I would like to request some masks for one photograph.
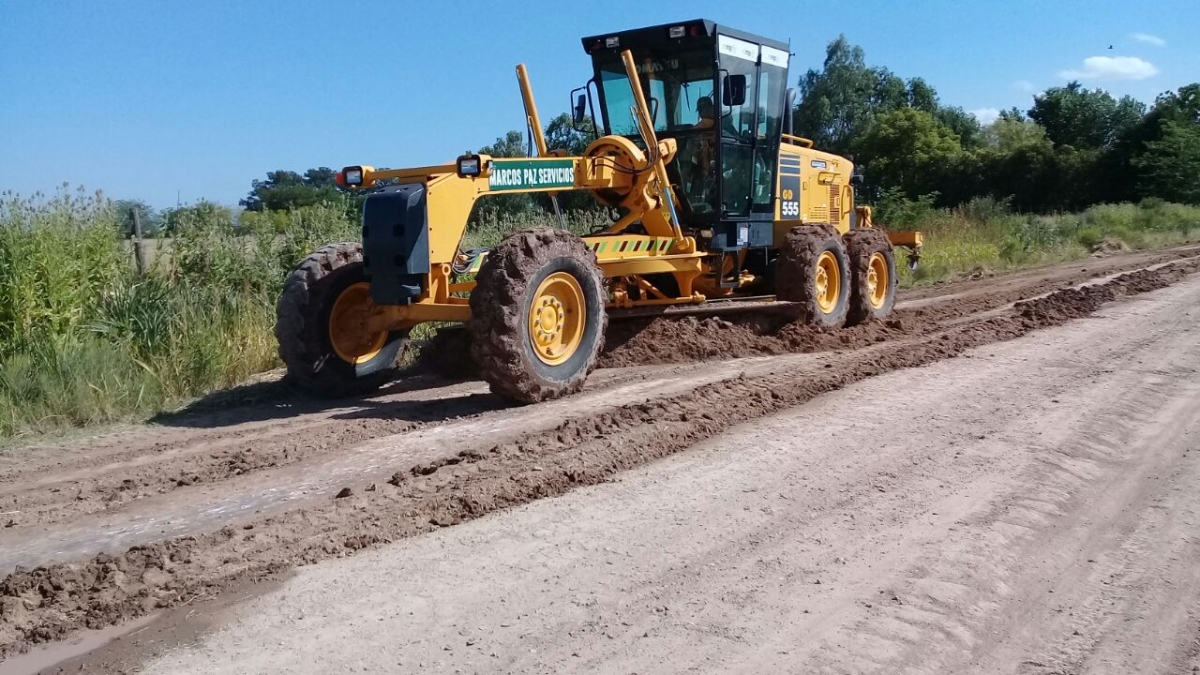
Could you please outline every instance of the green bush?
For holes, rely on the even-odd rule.
[[[1092,227],[1088,227],[1079,230],[1076,235],[1077,242],[1086,249],[1093,250],[1103,242],[1104,236],[1098,228]]]

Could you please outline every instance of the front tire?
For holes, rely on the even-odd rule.
[[[408,331],[387,331],[369,334],[362,330],[362,320],[372,307],[367,279],[363,268],[361,243],[340,243],[324,247],[303,260],[288,277],[278,303],[275,330],[280,356],[287,368],[288,378],[313,394],[335,397],[362,394],[376,390],[396,375],[408,341]]]
[[[607,325],[602,275],[594,254],[579,237],[559,229],[539,228],[510,234],[488,256],[476,277],[476,286],[470,295],[471,318],[468,323],[473,357],[492,391],[514,401],[527,404],[560,397],[579,391],[596,363]]]
[[[775,264],[775,289],[778,300],[797,303],[800,321],[826,328],[841,327],[845,322],[849,307],[850,274],[848,257],[840,235],[833,226],[824,224],[796,226],[786,236]]]

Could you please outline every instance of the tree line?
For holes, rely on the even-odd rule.
[[[843,36],[829,44],[822,70],[811,69],[799,79],[800,100],[794,114],[796,131],[814,140],[816,147],[852,157],[865,169],[869,194],[897,193],[912,200],[931,195],[938,206],[954,206],[979,196],[1010,200],[1014,208],[1031,212],[1076,211],[1098,203],[1128,202],[1151,198],[1200,205],[1200,82],[1160,95],[1150,107],[1128,96],[1118,99],[1102,89],[1087,89],[1076,81],[1037,94],[1029,110],[1004,110],[992,124],[984,125],[960,107],[942,105],[935,89],[921,78],[903,80],[885,68],[868,66],[862,49],[849,43]]]

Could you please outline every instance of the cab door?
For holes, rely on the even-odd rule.
[[[756,144],[759,45],[725,35],[718,35],[718,46],[720,71],[718,80],[721,88],[720,107],[718,113],[721,148],[720,152],[722,219],[747,219],[751,213],[756,184],[761,178],[754,169]]]

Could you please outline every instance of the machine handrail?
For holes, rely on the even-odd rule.
[[[812,140],[807,138],[797,136],[784,133],[786,134],[782,134],[783,139],[792,143],[792,144],[799,145],[806,148],[812,148],[814,144]]]

